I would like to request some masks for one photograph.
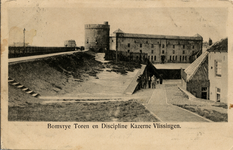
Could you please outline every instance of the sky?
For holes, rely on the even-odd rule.
[[[26,42],[33,46],[64,46],[64,41],[72,39],[75,40],[78,46],[84,45],[84,37],[85,33],[84,26],[86,24],[102,24],[106,21],[108,21],[110,28],[110,34],[119,28],[126,33],[149,34],[166,35],[189,36],[193,36],[198,33],[203,37],[204,41],[208,41],[209,37],[215,42],[223,38],[227,37],[226,26],[227,26],[228,10],[222,7],[213,7],[209,8],[203,7],[197,7],[193,8],[189,7],[175,8],[162,7],[156,8],[108,8],[104,7],[84,8],[78,7],[80,8],[44,7],[18,7],[14,8],[8,8],[9,45],[11,45],[15,42],[23,42],[23,29],[26,29],[25,37]]]

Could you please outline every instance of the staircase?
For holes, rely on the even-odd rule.
[[[16,82],[13,78],[12,80],[9,76],[8,78],[8,83],[13,86],[14,86],[19,89],[20,89],[26,93],[29,94],[34,97],[38,97],[41,95],[31,90],[18,82]]]

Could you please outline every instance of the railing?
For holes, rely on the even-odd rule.
[[[54,53],[59,52],[74,51],[75,49],[75,47],[11,47],[11,46],[7,49],[9,49],[9,52],[8,57],[10,58],[19,57],[28,56],[44,54]]]

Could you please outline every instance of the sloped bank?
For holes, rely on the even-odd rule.
[[[57,95],[61,95],[65,93],[70,92],[74,90],[72,87],[88,79],[90,75],[95,77],[97,73],[101,71],[104,67],[102,63],[95,60],[93,55],[85,53],[74,53],[76,54],[69,55],[57,56],[46,58],[31,62],[27,62],[9,65],[9,76],[32,90],[43,95],[51,95],[49,96]],[[9,85],[9,102],[19,99],[24,100],[22,97],[24,94],[20,91],[15,89]]]
[[[58,56],[46,58],[31,62],[27,62],[15,64],[9,66],[9,76],[32,90],[44,95],[55,96],[62,96],[63,94],[82,91],[77,90],[77,85],[81,86],[79,89],[83,88],[85,81],[95,78],[99,81],[97,73],[101,72],[105,67],[112,72],[124,76],[128,73],[130,77],[130,72],[139,67],[141,65],[131,66],[131,64],[113,63],[107,63],[103,64],[94,59],[94,53],[87,52],[77,54]],[[71,103],[62,103],[42,104],[41,101],[47,101],[50,99],[44,100],[35,98],[27,94],[13,86],[9,85],[9,99],[8,120],[11,121],[118,121],[122,122],[137,121],[159,121],[141,104],[134,101],[120,101],[92,103],[83,103],[79,102]],[[125,71],[117,71],[122,69]]]

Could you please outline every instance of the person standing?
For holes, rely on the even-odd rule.
[[[151,88],[151,77],[149,75],[149,82],[148,80],[149,88]]]
[[[152,88],[156,89],[154,88],[156,88],[157,79],[155,75],[153,77],[152,84]]]
[[[162,84],[163,80],[163,74],[160,74],[160,84]]]

